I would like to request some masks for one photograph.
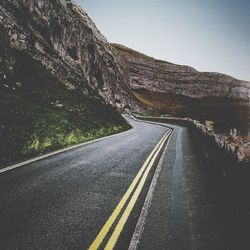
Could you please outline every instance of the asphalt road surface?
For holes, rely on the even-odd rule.
[[[164,150],[160,164],[161,170],[157,182],[149,211],[147,215],[139,241],[135,243],[137,247],[132,249],[144,250],[153,249],[186,250],[235,250],[244,248],[233,248],[231,239],[228,239],[228,228],[226,222],[227,219],[220,198],[217,185],[207,170],[202,157],[200,157],[195,146],[194,146],[190,132],[187,128],[176,126],[168,147]]]
[[[227,236],[228,231],[221,205],[212,181],[205,169],[202,158],[198,156],[188,129],[176,126],[174,131],[171,135],[167,135],[169,129],[165,127],[131,120],[134,128],[124,133],[89,144],[0,174],[0,249],[88,249],[91,245],[94,250],[93,242],[100,237],[99,249],[112,249],[112,245],[107,245],[115,236],[114,232],[118,232],[118,236],[114,243],[114,249],[146,249],[159,250],[163,249],[178,250],[193,249],[198,250],[209,249],[214,250],[233,249]],[[124,207],[119,206],[144,166],[148,166],[125,201]],[[114,223],[109,222],[113,215]],[[114,217],[118,208],[119,213]],[[107,225],[111,226],[106,230]]]
[[[166,132],[166,128],[145,123],[131,121],[135,127],[123,134],[92,143],[79,148],[0,174],[0,249],[87,249],[90,245],[126,191],[139,170],[152,150]],[[124,248],[128,246],[130,242],[125,238]],[[131,227],[130,232],[130,237],[133,232]]]

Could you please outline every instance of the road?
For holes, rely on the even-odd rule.
[[[139,250],[158,249],[183,250],[223,250],[236,249],[231,246],[232,241],[228,239],[228,228],[226,222],[226,216],[222,206],[219,193],[217,189],[217,185],[207,170],[202,157],[199,154],[193,142],[192,137],[188,128],[178,126],[174,126],[175,130],[168,146],[164,151],[161,160],[159,164],[161,169],[155,189],[150,208],[143,226],[143,230],[138,241],[133,243],[138,248],[130,248]]]
[[[4,173],[0,175],[0,249],[87,249],[98,233],[116,206],[150,153],[158,142],[166,132],[166,128],[139,122],[132,121],[134,128],[125,133],[78,148]]]
[[[167,127],[130,120],[134,128],[124,133],[76,148],[54,156],[0,174],[0,249],[88,249],[89,247],[103,249],[112,249],[111,240],[115,249],[168,249],[173,250],[198,249],[230,249],[230,241],[227,237],[228,230],[220,202],[212,181],[204,167],[202,159],[198,154],[192,142],[191,136],[187,128],[176,126],[171,136],[167,133],[171,131]],[[122,207],[119,206],[127,194],[143,167],[147,166],[135,186]],[[113,217],[114,223],[109,222]],[[119,233],[115,239],[115,232]],[[118,211],[117,217],[113,216]],[[144,177],[145,183],[141,183]]]

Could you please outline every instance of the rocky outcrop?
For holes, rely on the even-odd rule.
[[[163,110],[164,115],[169,112],[172,116],[187,117],[197,120],[204,121],[208,119],[216,122],[217,117],[223,117],[223,123],[229,124],[238,115],[239,123],[244,125],[242,130],[249,134],[250,94],[250,87],[249,82],[240,81],[228,76],[217,73],[201,73],[188,66],[178,65],[154,59],[121,45],[109,44],[86,13],[75,2],[68,0],[1,0],[0,5],[0,114],[0,140],[4,142],[0,151],[5,155],[11,155],[15,151],[19,153],[27,147],[27,142],[31,143],[31,148],[36,148],[38,140],[44,148],[54,143],[56,147],[72,138],[72,130],[80,139],[85,136],[89,138],[94,131],[103,127],[110,133],[110,127],[117,131],[116,126],[127,129],[125,122],[117,110],[144,112],[155,110]],[[224,115],[220,112],[222,106],[228,119],[224,119]],[[236,124],[232,124],[230,128],[238,128]],[[244,120],[242,113],[238,112],[239,108],[244,114]],[[48,130],[52,133],[47,135]],[[60,138],[55,137],[59,134]]]
[[[10,48],[27,53],[34,59],[46,67],[51,72],[62,80],[69,89],[77,88],[87,95],[94,94],[98,98],[102,97],[105,101],[115,107],[126,109],[136,105],[135,100],[126,84],[128,79],[119,60],[113,53],[113,48],[101,34],[92,21],[84,11],[72,1],[60,0],[55,0],[51,1],[47,0],[2,0],[0,4],[0,20],[1,30],[7,34],[7,38]],[[8,64],[7,74],[11,74],[14,68],[15,58],[12,58]]]
[[[250,82],[238,80],[232,77],[218,73],[213,73],[199,72],[193,68],[188,66],[174,64],[154,59],[138,52],[121,45],[113,44],[118,56],[123,63],[128,72],[130,79],[129,85],[135,97],[148,107],[147,114],[155,114],[153,115],[167,114],[177,117],[188,117],[205,123],[206,119],[215,122],[216,133],[223,134],[228,133],[230,129],[237,128],[243,135],[249,135],[250,131]]]
[[[130,79],[130,87],[132,90],[145,89],[155,92],[162,92],[174,95],[180,95],[193,98],[214,97],[222,97],[241,100],[250,101],[250,82],[242,81],[236,79],[230,76],[218,73],[200,72],[189,66],[173,64],[168,62],[157,60],[121,45],[113,44],[121,58],[123,58],[124,64],[129,73]]]
[[[18,161],[68,146],[126,130],[129,126],[117,110],[129,110],[132,106],[136,106],[136,102],[127,85],[128,78],[122,65],[113,52],[113,48],[100,33],[93,22],[84,11],[71,1],[59,0],[1,0],[0,5],[0,166],[11,164]]]
[[[101,97],[112,106],[129,110],[136,110],[140,104],[130,90],[147,89],[152,91],[195,98],[214,96],[245,100],[249,101],[250,95],[249,83],[237,80],[231,77],[217,73],[201,73],[188,66],[183,66],[157,60],[144,55],[120,45],[110,45],[94,24],[85,11],[72,1],[60,0],[51,1],[47,0],[3,0],[0,4],[0,18],[1,30],[6,32],[10,48],[29,54],[62,80],[69,89],[78,88],[87,95],[94,94],[97,98]],[[15,59],[10,58],[7,71],[10,75],[14,67]]]

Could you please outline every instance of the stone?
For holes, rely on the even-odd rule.
[[[119,97],[119,105],[123,106],[136,107],[141,105],[132,94],[128,87],[128,75],[122,64],[115,54],[114,48],[110,45],[84,10],[83,10],[73,1],[26,0],[14,1],[4,0],[0,2],[1,15],[4,21],[2,25],[9,36],[10,40],[9,47],[30,55],[39,62],[65,82],[69,83],[70,88],[80,88],[83,93],[91,93],[97,96],[101,95],[105,102],[117,108],[116,104],[115,95]],[[65,4],[69,4],[73,7],[65,9]],[[20,21],[19,19],[22,13],[27,13]],[[104,91],[103,86],[108,87],[111,91]]]
[[[189,66],[183,65],[179,65],[155,59],[119,44],[113,44],[113,46],[122,60],[129,74],[131,90],[144,89],[151,91],[185,96],[193,98],[212,97],[225,97],[240,100],[250,101],[250,82],[239,80],[227,75],[219,73],[200,72]]]

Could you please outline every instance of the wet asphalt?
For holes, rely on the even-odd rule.
[[[138,250],[164,249],[175,250],[223,250],[250,249],[248,248],[236,248],[231,245],[231,241],[228,237],[228,230],[225,213],[216,184],[213,179],[209,174],[203,158],[199,155],[198,151],[194,144],[189,129],[184,127],[174,126],[175,130],[168,146],[163,153],[161,163],[161,170],[150,207],[141,236],[137,245]]]
[[[0,249],[87,249],[117,205],[148,156],[162,136],[169,130],[165,127],[131,120],[134,128],[125,133],[80,147],[19,168],[0,174]],[[195,146],[190,132],[188,128],[170,125],[175,128],[168,145],[163,152],[159,163],[161,167],[147,215],[137,245],[137,250],[219,250],[250,249],[240,245],[240,241],[235,241],[229,233],[228,220],[218,187],[209,173],[202,157]],[[124,228],[115,248],[120,250],[128,249],[132,237],[153,177],[155,168],[153,168],[138,200]],[[100,249],[104,248],[105,240]]]
[[[94,239],[128,188],[137,173],[154,147],[167,130],[165,127],[139,122],[131,121],[134,127],[125,133],[77,148],[4,173],[0,175],[0,250],[11,249],[87,249]],[[132,216],[131,227],[127,227],[125,235],[121,237],[125,243],[121,243],[122,248],[127,248],[133,229],[140,208],[137,208]],[[143,205],[143,197],[139,203]]]

